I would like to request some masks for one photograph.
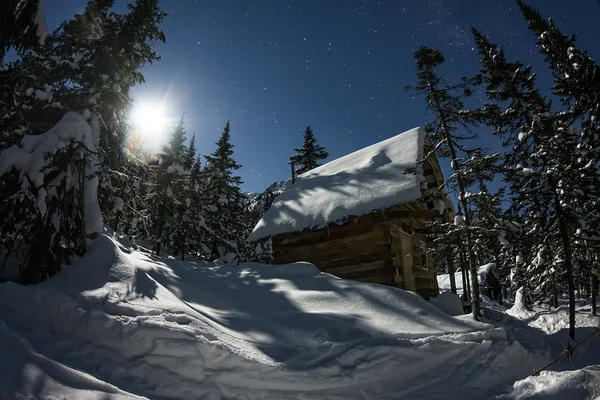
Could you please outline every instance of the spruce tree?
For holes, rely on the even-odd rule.
[[[172,248],[176,241],[172,235],[182,222],[178,216],[182,214],[182,202],[185,202],[183,190],[187,177],[187,173],[183,166],[186,159],[185,136],[185,126],[183,117],[170,133],[168,141],[164,146],[159,156],[160,163],[154,169],[152,182],[153,186],[147,201],[150,214],[154,216],[150,229],[151,238],[154,243],[154,251],[159,255],[163,244]]]
[[[149,42],[165,39],[158,26],[164,15],[153,0],[139,0],[132,3],[125,14],[111,13],[112,1],[90,2],[83,12],[64,24],[31,52],[26,45],[17,61],[0,65],[0,114],[10,116],[0,121],[0,156],[8,157],[7,150],[19,147],[29,153],[36,136],[50,132],[51,128],[65,118],[81,129],[80,133],[91,131],[86,137],[99,142],[83,143],[75,132],[68,144],[46,158],[43,180],[28,186],[18,185],[15,168],[5,172],[0,179],[0,214],[11,216],[2,220],[0,244],[8,258],[14,258],[21,268],[21,281],[33,284],[54,274],[72,253],[82,254],[86,249],[86,239],[95,237],[103,231],[99,212],[95,218],[85,217],[98,202],[104,214],[117,210],[124,176],[130,173],[121,148],[128,130],[126,121],[130,102],[129,89],[143,80],[140,70],[143,65],[158,59]],[[18,2],[23,5],[33,2]]]
[[[183,165],[186,169],[191,170],[194,163],[196,159],[196,146],[195,141],[196,137],[195,134],[193,134],[185,154],[184,159]]]
[[[183,155],[183,168],[186,174],[179,183],[177,191],[174,196],[175,200],[175,213],[172,228],[172,247],[179,256],[184,260],[186,253],[190,254],[196,257],[200,257],[206,253],[206,247],[203,242],[207,236],[207,231],[204,219],[204,215],[206,215],[206,207],[202,200],[200,191],[202,175],[200,160],[196,157],[195,134],[191,140]]]
[[[5,0],[0,3],[0,37],[0,61],[2,60],[9,49],[14,48],[18,54],[23,54],[26,50],[37,47],[41,41],[45,38],[47,31],[45,20],[45,12],[42,0]]]
[[[280,194],[287,183],[283,181],[277,181],[272,184],[263,192],[251,199],[249,203],[249,227],[248,235],[271,206],[276,196]],[[255,261],[263,263],[270,263],[272,258],[272,243],[270,238],[266,238],[256,242],[254,249],[251,253],[251,257],[249,261]]]
[[[242,167],[233,158],[233,146],[231,142],[230,124],[227,122],[219,140],[215,151],[210,155],[205,156],[206,164],[204,171],[205,178],[203,192],[204,200],[207,205],[207,225],[211,233],[209,248],[211,260],[222,259],[228,262],[233,262],[244,260],[248,257],[248,245],[245,237],[248,231],[248,209],[243,195],[240,188],[242,182],[240,177],[234,173]]]
[[[554,112],[550,101],[541,96],[535,85],[535,76],[531,73],[531,69],[518,62],[508,62],[502,48],[492,43],[477,31],[473,31],[479,51],[483,68],[480,76],[485,84],[488,97],[495,102],[485,107],[484,112],[498,135],[503,137],[505,145],[513,148],[506,155],[504,162],[505,177],[513,194],[512,205],[514,212],[524,216],[524,229],[533,249],[526,261],[531,263],[529,274],[537,280],[537,288],[546,298],[557,291],[556,286],[564,270],[570,300],[570,323],[569,334],[573,339],[575,335],[575,309],[573,263],[573,235],[577,218],[568,204],[576,200],[570,195],[569,182],[577,184],[579,179],[570,172],[577,158],[577,135],[573,127],[573,114],[568,112]],[[550,258],[550,251],[557,255]]]
[[[554,77],[553,93],[558,97],[565,108],[564,113],[572,117],[578,133],[569,169],[574,172],[570,178],[561,182],[560,188],[562,192],[568,194],[568,201],[564,201],[567,213],[578,222],[575,231],[574,251],[580,255],[575,278],[583,281],[594,280],[597,273],[597,260],[590,259],[590,250],[597,253],[600,249],[600,215],[597,211],[600,206],[600,66],[588,55],[587,51],[580,49],[575,42],[575,37],[563,34],[552,21],[544,19],[540,13],[521,1],[517,1],[530,30],[536,35],[540,51],[545,57]]]
[[[463,110],[463,99],[472,95],[472,87],[475,81],[464,78],[458,85],[451,85],[438,75],[436,69],[445,61],[443,56],[438,50],[422,47],[415,54],[418,73],[418,82],[415,89],[424,95],[429,109],[433,112],[434,120],[426,125],[425,129],[431,142],[422,162],[434,154],[439,158],[450,158],[453,174],[442,186],[450,184],[456,186],[461,213],[455,225],[461,230],[460,244],[466,252],[465,260],[471,284],[471,299],[474,318],[478,321],[481,317],[479,290],[478,268],[475,250],[475,227],[468,198],[470,194],[468,190],[472,185],[492,179],[496,170],[497,155],[489,156],[480,147],[470,148],[466,145],[473,137],[460,134],[458,129],[477,122],[477,115]]]
[[[298,153],[291,157],[289,161],[293,162],[296,168],[296,174],[301,174],[322,165],[318,162],[321,160],[325,160],[329,155],[323,146],[318,145],[316,139],[310,126],[307,126],[305,131],[303,140],[304,140],[303,146],[294,150]]]

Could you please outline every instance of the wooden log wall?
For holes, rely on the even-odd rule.
[[[421,243],[425,243],[426,248],[430,246],[430,241],[424,234],[426,222],[431,218],[424,210],[428,207],[422,202],[414,202],[395,206],[390,209],[390,216],[412,215],[417,217],[390,218],[390,234],[392,238],[392,248],[395,254],[393,264],[396,269],[396,281],[399,287],[409,290],[415,291],[425,298],[437,295],[439,291],[437,283],[435,266],[431,255],[427,253],[427,266],[423,265],[421,258]]]
[[[420,245],[422,241],[429,247],[429,240],[423,235],[427,220],[441,218],[450,222],[454,217],[453,203],[443,190],[438,192],[439,198],[428,198],[425,194],[435,190],[443,184],[443,176],[438,162],[434,158],[424,163],[423,173],[425,180],[422,186],[422,198],[417,201],[398,205],[386,210],[365,215],[347,221],[341,225],[331,224],[320,230],[279,235],[273,238],[273,264],[280,264],[301,261],[311,262],[322,270],[342,278],[392,285],[415,291],[426,298],[436,295],[438,291],[435,268],[432,258],[428,254],[427,266],[422,266]],[[447,209],[440,216],[438,199],[442,199]]]
[[[279,235],[273,238],[273,263],[279,264],[303,260],[313,263],[324,272],[330,273],[342,278],[374,283],[394,285],[394,268],[392,264],[392,241],[389,231],[389,218],[383,213],[373,213],[348,221],[342,225],[331,224],[327,227],[316,231]]]

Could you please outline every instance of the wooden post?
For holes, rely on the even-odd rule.
[[[292,160],[290,161],[291,169],[292,185],[295,184],[296,179],[295,162]]]
[[[446,257],[450,282],[451,288],[451,292],[455,294],[457,293],[454,268],[451,245],[450,244],[446,244]]]

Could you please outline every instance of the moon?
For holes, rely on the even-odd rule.
[[[146,145],[153,147],[163,141],[165,135],[164,132],[165,126],[168,120],[166,116],[165,107],[160,103],[140,101],[133,105],[130,116],[131,122],[139,132]]]

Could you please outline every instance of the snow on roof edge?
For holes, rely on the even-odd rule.
[[[360,216],[374,211],[417,200],[421,197],[420,182],[423,178],[421,174],[403,174],[407,169],[417,165],[417,161],[422,158],[425,135],[424,129],[419,126],[331,161],[326,164],[300,175],[294,185],[288,185],[257,224],[247,240],[251,242],[280,234],[313,230],[349,216]]]

